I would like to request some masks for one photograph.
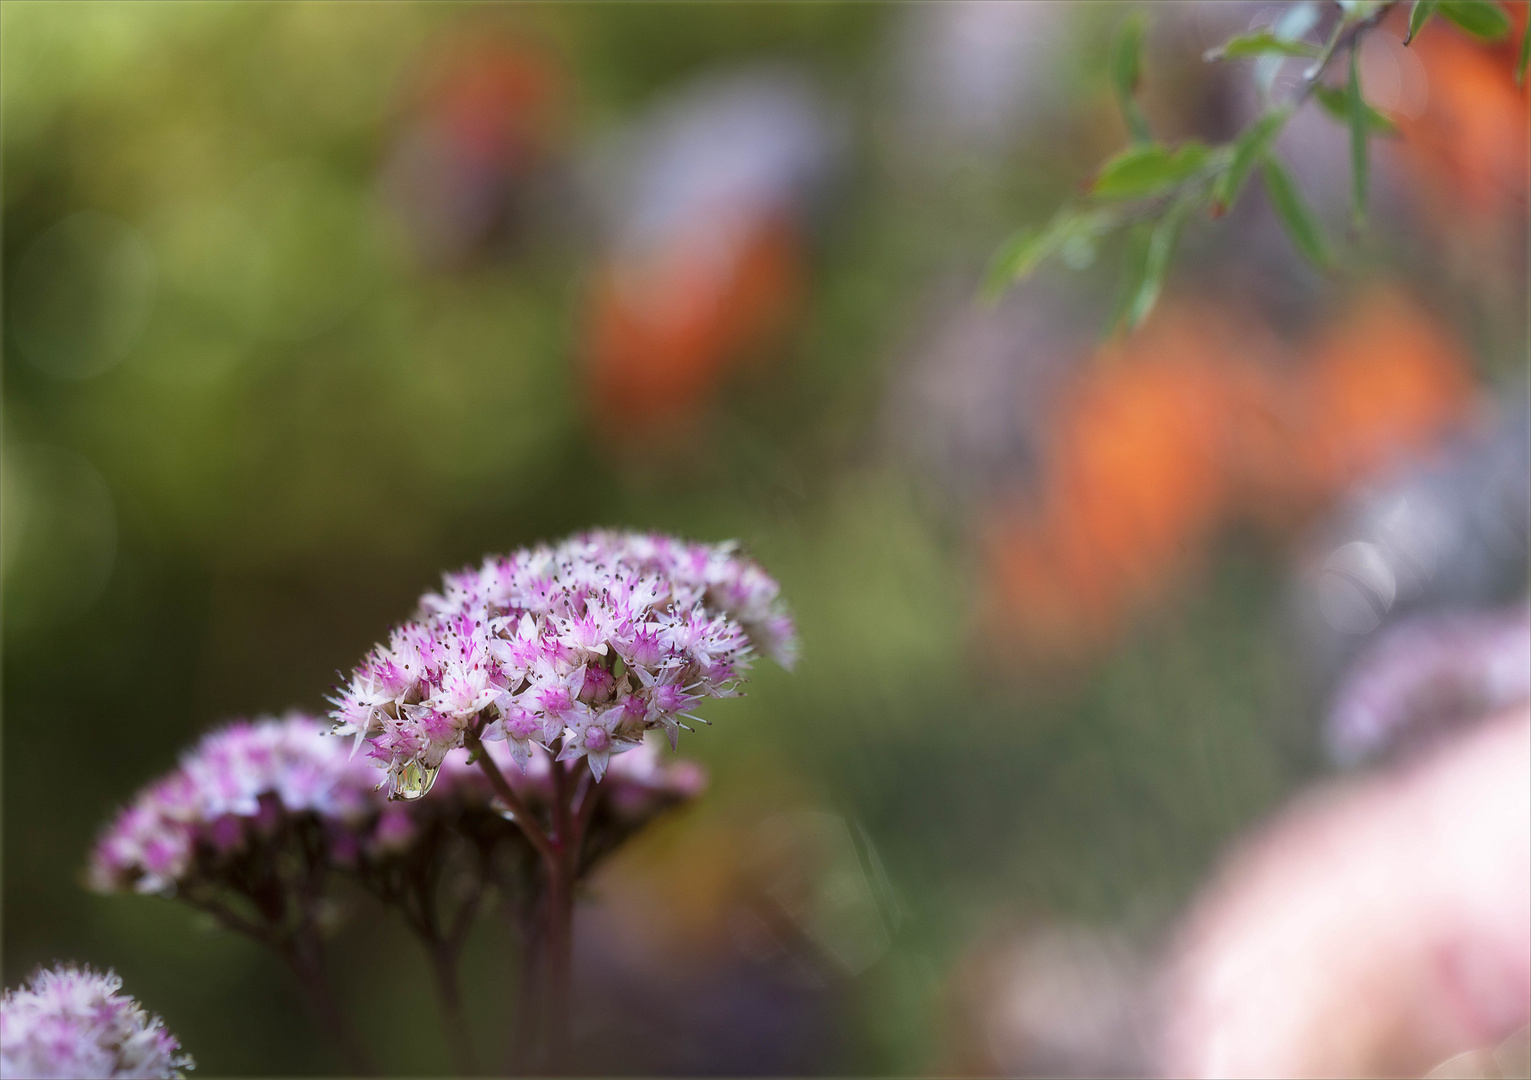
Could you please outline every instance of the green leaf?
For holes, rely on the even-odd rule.
[[[1511,26],[1509,18],[1502,8],[1491,0],[1439,0],[1438,7],[1439,13],[1469,34],[1488,40],[1497,40],[1507,35]]]
[[[1296,247],[1309,259],[1320,267],[1327,267],[1332,261],[1322,228],[1305,199],[1285,169],[1275,157],[1268,157],[1264,163],[1262,173],[1266,193],[1271,205]]]
[[[1146,19],[1141,12],[1134,12],[1125,19],[1113,43],[1111,59],[1111,77],[1114,90],[1134,143],[1147,143],[1151,141],[1149,129],[1135,97],[1141,75],[1142,47],[1147,25]]]
[[[1517,85],[1523,84],[1528,66],[1528,62],[1531,62],[1531,19],[1528,19],[1526,28],[1523,33],[1517,62],[1515,70],[1515,78]]]
[[[1319,47],[1305,42],[1284,39],[1267,30],[1261,30],[1237,36],[1219,46],[1206,51],[1203,58],[1207,61],[1232,60],[1274,54],[1286,56],[1317,57],[1322,53]]]
[[[1189,178],[1206,165],[1209,154],[1208,148],[1199,142],[1189,141],[1175,151],[1158,144],[1133,147],[1119,154],[1104,165],[1089,189],[1091,195],[1105,199],[1132,199],[1160,193]]]
[[[1135,328],[1150,314],[1157,302],[1180,234],[1196,203],[1194,198],[1182,198],[1176,202],[1155,226],[1149,241],[1143,264],[1142,277],[1127,311],[1125,321],[1128,329]]]
[[[1359,47],[1352,45],[1349,56],[1349,70],[1346,92],[1352,179],[1352,224],[1357,229],[1364,227],[1369,183],[1368,138],[1369,130],[1368,107],[1362,96],[1359,72]]]
[[[1312,88],[1315,98],[1328,114],[1338,120],[1348,123],[1349,117],[1348,95],[1344,89],[1319,84]],[[1400,134],[1396,124],[1385,114],[1367,103],[1368,124],[1371,131],[1375,134],[1395,137]]]
[[[996,299],[1006,287],[1030,274],[1044,260],[1060,251],[1067,242],[1076,239],[1091,239],[1115,224],[1116,216],[1103,211],[1079,212],[1066,208],[1059,211],[1043,229],[1030,228],[1019,230],[1004,242],[995,254],[985,278],[983,294],[988,300]]]
[[[1437,7],[1436,0],[1414,0],[1410,14],[1408,28],[1403,44],[1408,46],[1423,27]]]
[[[1152,222],[1140,222],[1129,231],[1122,261],[1122,271],[1108,326],[1113,333],[1126,323],[1128,315],[1142,288],[1154,226]]]
[[[1271,27],[1271,32],[1278,40],[1291,42],[1300,40],[1313,29],[1319,20],[1319,9],[1314,0],[1303,0],[1298,3],[1290,4]],[[1259,57],[1254,68],[1254,79],[1262,101],[1268,106],[1276,77],[1287,58],[1278,54],[1270,54]]]
[[[1061,240],[1055,239],[1048,229],[1027,228],[1019,230],[1004,241],[996,252],[987,271],[982,292],[986,299],[995,300],[1010,285],[1028,275],[1041,262],[1061,245]]]
[[[1253,168],[1266,154],[1269,147],[1291,115],[1290,108],[1283,108],[1265,114],[1242,132],[1232,145],[1233,152],[1229,167],[1219,174],[1212,188],[1211,214],[1214,218],[1220,216],[1236,202]]]

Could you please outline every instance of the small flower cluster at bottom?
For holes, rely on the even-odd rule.
[[[61,966],[37,971],[21,989],[7,990],[0,1000],[0,1075],[7,1080],[29,1078],[179,1078],[194,1065],[192,1058],[181,1052],[180,1042],[165,1030],[160,1017],[147,1014],[131,996],[121,993],[121,979],[111,972],[99,973],[87,967]]]

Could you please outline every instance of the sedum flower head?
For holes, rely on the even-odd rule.
[[[795,629],[779,598],[779,585],[732,544],[698,544],[656,534],[599,531],[485,560],[481,568],[447,575],[440,593],[426,594],[414,619],[395,628],[386,642],[376,646],[332,699],[334,731],[370,743],[369,755],[387,769],[390,795],[415,799],[427,791],[448,755],[480,724],[483,740],[504,740],[523,771],[530,766],[536,746],[555,752],[559,761],[586,758],[597,781],[603,777],[612,758],[638,747],[646,730],[663,729],[673,745],[703,699],[736,695],[757,652],[790,667],[796,655]]]
[[[182,1053],[179,1041],[165,1030],[160,1017],[147,1014],[132,997],[121,993],[121,980],[112,972],[101,974],[88,968],[64,966],[38,970],[22,988],[6,991],[0,1001],[0,1075],[9,1078],[182,1078],[182,1070],[193,1068],[192,1058]]]
[[[271,827],[284,815],[312,814],[329,824],[350,825],[375,812],[375,771],[350,759],[344,746],[324,737],[326,726],[315,717],[294,713],[283,718],[236,721],[210,733],[184,755],[177,769],[144,789],[103,832],[92,854],[88,875],[92,887],[102,891],[130,890],[147,893],[170,893],[189,871],[199,849],[225,853],[244,847],[252,834]]]

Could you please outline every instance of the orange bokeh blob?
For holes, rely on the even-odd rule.
[[[1425,449],[1472,406],[1475,389],[1465,351],[1429,317],[1398,293],[1382,290],[1360,295],[1294,362],[1255,321],[1233,321],[1196,307],[1168,307],[1137,333],[1103,351],[1061,405],[1035,498],[994,508],[980,531],[985,572],[984,623],[1027,652],[1048,656],[1075,654],[1104,642],[1131,612],[1162,593],[1202,556],[1215,532],[1235,517],[1288,533],[1330,504],[1356,481],[1402,456]]]
[[[1473,379],[1461,345],[1407,298],[1393,292],[1376,292],[1360,298],[1315,344],[1298,386],[1304,409],[1300,442],[1293,447],[1293,467],[1302,471],[1315,502],[1327,502],[1350,484],[1399,456],[1424,449],[1448,426],[1461,418],[1474,397]]]
[[[1460,225],[1463,212],[1480,221],[1495,222],[1512,213],[1524,221],[1531,178],[1531,84],[1516,85],[1513,74],[1519,40],[1527,19],[1527,3],[1505,4],[1515,28],[1502,43],[1488,44],[1471,39],[1440,18],[1434,19],[1411,47],[1421,59],[1428,82],[1428,101],[1420,117],[1399,119],[1402,152],[1422,178],[1428,201],[1449,223]]]
[[[694,419],[728,371],[738,367],[778,335],[797,306],[802,291],[803,251],[798,232],[779,216],[761,216],[730,231],[714,222],[699,223],[644,258],[614,258],[598,273],[587,343],[589,393],[599,426],[610,434],[659,436]]]
[[[544,156],[562,128],[568,93],[566,76],[550,54],[527,40],[506,33],[464,32],[448,36],[433,45],[422,76],[419,111],[444,131],[455,150],[481,164],[516,169]]]
[[[986,553],[995,587],[991,599],[1002,626],[1045,653],[1087,646],[1109,633],[1129,607],[1153,595],[1192,559],[1233,498],[1241,428],[1270,426],[1256,421],[1273,393],[1263,367],[1251,357],[1275,347],[1204,308],[1166,308],[1139,332],[1106,349],[1065,400],[1051,439],[1038,499],[1030,508],[1007,508],[987,527]]]

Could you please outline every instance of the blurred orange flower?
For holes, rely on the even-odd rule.
[[[476,24],[457,28],[431,44],[420,61],[410,91],[405,122],[392,145],[384,170],[384,185],[418,255],[428,266],[462,267],[487,250],[495,239],[515,232],[532,175],[549,163],[567,123],[568,89],[565,74],[554,56],[528,38]]]
[[[1516,85],[1513,75],[1518,45],[1527,19],[1527,3],[1505,4],[1515,26],[1506,40],[1493,46],[1471,40],[1440,18],[1434,20],[1411,47],[1417,51],[1428,80],[1428,102],[1418,118],[1399,118],[1402,151],[1423,179],[1428,201],[1447,223],[1459,228],[1464,211],[1481,225],[1499,222],[1509,214],[1525,220],[1531,176],[1531,85]]]
[[[522,38],[501,33],[463,32],[437,42],[425,65],[420,110],[445,131],[455,149],[479,161],[514,168],[543,155],[557,135],[568,90],[564,75],[550,55]]]
[[[1112,632],[1128,608],[1153,596],[1192,560],[1230,503],[1241,428],[1265,409],[1274,392],[1257,355],[1275,348],[1208,309],[1169,305],[1136,334],[1108,347],[1067,396],[1052,435],[1038,500],[1030,508],[1003,507],[986,528],[984,545],[992,582],[991,615],[1027,647],[1049,653],[1087,647]]]
[[[1304,413],[1300,442],[1293,447],[1293,466],[1305,475],[1314,503],[1325,504],[1358,479],[1404,454],[1423,450],[1466,411],[1475,395],[1472,374],[1462,346],[1418,306],[1396,291],[1377,291],[1362,296],[1314,343],[1306,369],[1297,378]]]
[[[779,215],[762,215],[729,227],[703,220],[646,257],[622,256],[607,263],[598,274],[588,342],[588,370],[591,397],[599,425],[612,434],[650,436],[694,417],[724,376],[769,343],[787,325],[801,294],[804,271],[802,242],[796,230]]]
[[[1105,349],[1063,402],[1036,499],[995,507],[980,532],[987,581],[984,621],[1026,651],[1049,655],[1075,653],[1103,642],[1132,610],[1161,594],[1200,557],[1216,529],[1238,516],[1284,532],[1312,517],[1365,475],[1428,445],[1467,411],[1475,396],[1465,350],[1401,293],[1378,289],[1352,301],[1295,365],[1261,325],[1186,305],[1168,306],[1139,332]]]

